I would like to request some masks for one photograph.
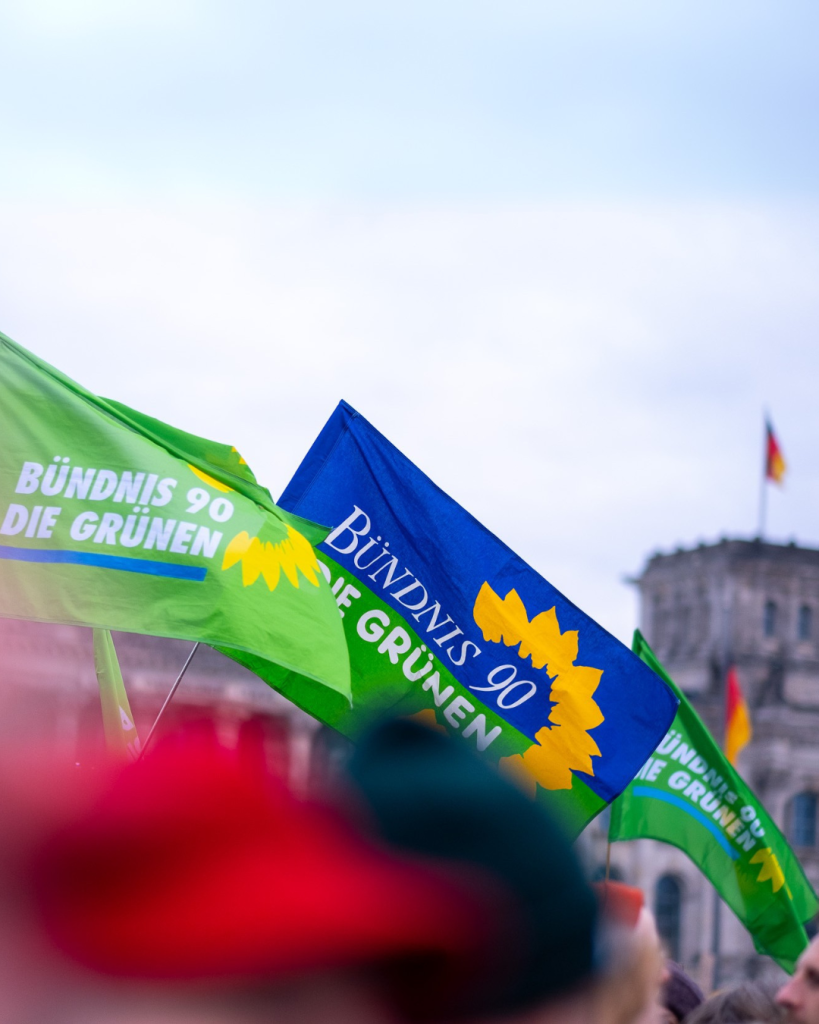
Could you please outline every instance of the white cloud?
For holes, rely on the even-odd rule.
[[[45,38],[57,36],[83,36],[116,33],[126,33],[135,29],[165,30],[201,19],[204,12],[193,0],[5,0],[3,18],[26,36],[38,35]]]
[[[819,542],[814,513],[819,489],[815,404],[817,304],[813,288],[819,268],[815,210],[804,208],[618,205],[373,206],[289,209],[216,204],[205,207],[19,205],[0,208],[4,321],[0,328],[89,387],[189,429],[236,444],[276,496],[339,398],[344,396],[449,492],[586,610],[625,639],[634,623],[632,599],[618,580],[655,547],[753,530],[759,474],[762,404],[768,401],[792,467],[787,494],[771,496],[772,533]]]

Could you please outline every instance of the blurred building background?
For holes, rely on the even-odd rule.
[[[738,768],[793,844],[814,886],[819,888],[819,850],[817,846],[817,803],[819,788],[819,550],[753,541],[727,540],[651,557],[639,578],[640,626],[654,650],[718,738],[723,732],[725,666],[734,663],[753,719],[754,738],[741,754]],[[90,630],[77,627],[0,620],[0,740],[35,735],[64,751],[65,756],[91,765],[103,755],[101,717]],[[238,745],[262,732],[269,767],[300,789],[327,779],[348,745],[240,666],[205,646],[199,648],[159,730],[215,712],[223,743]],[[781,972],[770,960],[756,954],[746,931],[723,904],[715,921],[713,889],[686,857],[670,846],[644,840],[612,846],[611,874],[645,890],[671,955],[685,965],[708,989],[715,977],[721,985],[743,977],[775,980]],[[115,641],[138,732],[144,738],[193,646],[187,642],[115,633]],[[607,813],[591,824],[580,841],[586,857],[598,878],[605,872]]]
[[[67,758],[92,768],[105,756],[98,682],[95,673],[91,630],[83,627],[0,619],[0,741],[10,742],[30,736]],[[308,716],[250,672],[208,646],[200,645],[157,731],[157,737],[185,723],[214,718],[223,744],[236,747],[261,735],[269,768],[300,790],[332,773],[334,760],[347,742]],[[138,734],[144,740],[193,646],[190,642],[114,632],[114,640]]]
[[[726,667],[734,663],[752,715],[753,740],[741,753],[737,767],[792,844],[814,887],[819,889],[819,855],[816,826],[819,779],[819,550],[759,541],[723,540],[717,544],[651,556],[636,583],[640,597],[640,628],[662,662],[720,741],[723,735]],[[716,916],[713,888],[684,855],[672,847],[646,840],[612,845],[612,874],[644,889],[671,953],[708,987],[715,976],[720,985],[742,978],[776,979],[782,973],[769,958],[757,955],[747,932],[723,903]],[[586,850],[598,875],[605,870],[607,814],[593,822],[584,835]]]

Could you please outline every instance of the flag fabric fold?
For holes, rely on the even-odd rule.
[[[758,951],[773,958],[786,970],[792,972],[798,957],[809,942],[803,925],[817,913],[819,902],[793,851],[761,803],[725,757],[686,697],[674,684],[639,631],[635,631],[633,649],[674,691],[681,702],[672,726],[622,795],[612,804],[609,839],[615,841],[648,838],[668,843],[682,850],[703,873],[748,930]]]
[[[294,673],[307,685],[330,689],[343,705],[349,701],[349,664],[344,635],[333,596],[319,569],[312,543],[327,532],[278,508],[233,449],[191,435],[94,395],[0,333],[0,540],[0,616],[76,624],[205,642],[245,664],[268,682],[282,669]]]
[[[342,401],[304,459],[279,502],[290,511],[331,524],[333,529],[317,550],[342,614],[350,651],[354,698],[352,709],[342,708],[283,679],[279,689],[316,717],[352,738],[383,715],[405,715],[453,734],[491,760],[536,798],[547,800],[576,832],[626,786],[669,726],[676,710],[676,697],[628,649],[594,622],[439,488],[358,413]]]

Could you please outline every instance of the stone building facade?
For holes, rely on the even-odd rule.
[[[753,739],[740,756],[737,767],[793,845],[814,887],[819,889],[819,849],[817,845],[817,799],[819,795],[819,550],[759,541],[727,540],[651,557],[635,582],[640,594],[640,628],[666,668],[693,703],[713,734],[721,740],[724,728],[724,691],[727,666],[734,664],[753,720]],[[646,891],[673,953],[708,987],[744,978],[763,978],[774,984],[783,974],[769,959],[756,954],[748,934],[724,904],[715,913],[715,891],[685,856],[669,846],[648,841],[614,844],[610,860],[617,874]],[[605,858],[605,821],[589,827],[585,840],[589,854],[598,865]]]
[[[45,746],[67,760],[93,765],[105,755],[98,683],[94,667],[92,630],[81,627],[0,619],[0,741],[5,745],[30,739]],[[158,729],[158,736],[180,723],[205,716],[215,718],[222,743],[236,747],[253,734],[254,742],[261,735],[269,767],[299,790],[308,787],[312,777],[325,775],[341,741],[243,667],[204,645],[200,645]],[[144,740],[193,646],[189,642],[115,632],[114,639],[129,701],[140,738]]]

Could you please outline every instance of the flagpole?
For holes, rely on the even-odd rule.
[[[759,523],[758,536],[760,540],[764,539],[764,535],[766,515],[766,509],[767,481],[764,473],[763,473],[761,486],[759,514]]]
[[[718,729],[715,736],[722,736],[724,745],[725,732],[727,720],[726,716],[727,674],[733,658],[733,611],[734,593],[733,582],[728,575],[731,567],[727,567],[723,585],[721,622],[722,644],[721,671],[722,685],[717,715]],[[721,898],[715,886],[713,892],[712,937],[712,955],[713,959],[712,990],[717,990],[720,981],[721,955]],[[763,473],[763,492],[765,480]]]
[[[711,991],[717,991],[720,982],[721,936],[721,899],[719,893],[715,887],[713,887],[712,942],[712,956],[713,962],[711,986]]]
[[[140,753],[138,760],[141,760],[167,707],[179,686],[196,652],[200,645],[200,642],[196,642],[190,652],[187,659],[173,685],[160,710],[150,730]]]
[[[759,509],[759,521],[758,536],[761,541],[764,537],[766,516],[767,496],[767,470],[768,466],[767,457],[767,440],[768,434],[766,417],[765,422],[765,436],[763,444],[763,471],[761,477],[761,483]]]

